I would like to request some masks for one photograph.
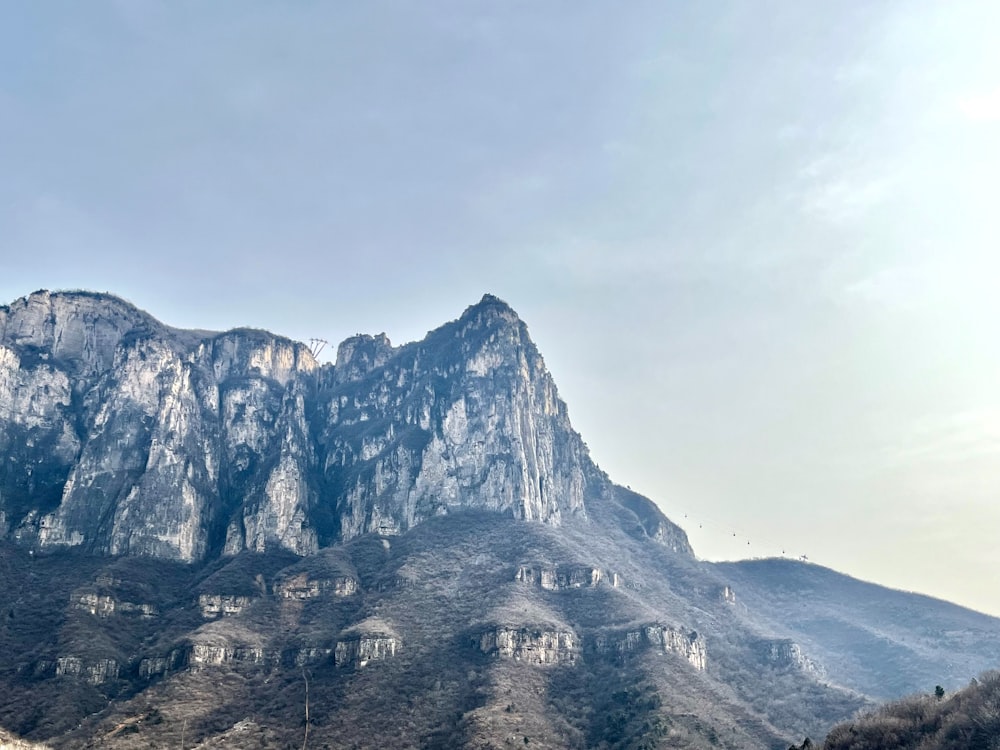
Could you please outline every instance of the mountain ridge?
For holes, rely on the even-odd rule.
[[[423,339],[394,348],[385,336],[354,336],[339,345],[335,364],[320,365],[305,345],[264,331],[243,329],[209,333],[170,328],[121,298],[95,293],[41,291],[7,305],[0,316],[5,389],[0,390],[0,413],[23,414],[16,401],[27,397],[42,414],[27,423],[29,448],[44,443],[50,459],[31,453],[50,478],[44,493],[31,492],[32,481],[5,466],[0,521],[5,533],[41,546],[82,544],[103,552],[199,559],[221,548],[227,554],[275,545],[303,554],[319,549],[318,533],[328,541],[375,530],[395,534],[425,517],[473,502],[526,519],[558,524],[563,513],[584,513],[587,481],[608,492],[609,479],[594,466],[523,323],[510,306],[490,293]],[[685,535],[650,503],[631,500],[645,519],[640,525],[668,543],[689,549]],[[390,388],[398,392],[392,409],[381,403]],[[99,493],[107,500],[96,510],[85,499]],[[16,383],[19,374],[41,381]],[[155,528],[137,527],[131,517]],[[55,392],[47,401],[38,392]]]

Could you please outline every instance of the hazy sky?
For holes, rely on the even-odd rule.
[[[862,578],[944,597],[1000,616],[1000,44],[1000,5],[995,1],[650,1],[344,2],[0,0],[0,303],[41,288],[87,288],[117,292],[172,325],[221,329],[247,324],[302,339],[385,331],[396,344],[420,337],[490,291],[507,300],[525,319],[598,463],[617,481],[648,494],[688,530],[698,554],[711,559],[775,554],[800,555]]]

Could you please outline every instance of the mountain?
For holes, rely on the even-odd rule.
[[[685,534],[648,499],[615,484],[592,461],[524,324],[507,304],[489,295],[419,341],[394,348],[384,335],[352,337],[339,346],[335,364],[320,364],[302,344],[260,330],[186,331],[170,328],[122,300],[104,294],[42,291],[0,308],[0,682],[0,726],[54,747],[677,747],[786,748],[795,737],[818,736],[877,697],[898,695],[927,678],[966,680],[996,660],[1000,621],[918,596],[867,586],[820,568],[775,561],[721,567],[697,560]],[[899,626],[875,605],[882,591],[909,617]]]
[[[964,685],[981,670],[1000,665],[1000,647],[995,618],[930,597],[892,590],[875,584],[860,581],[820,566],[784,559],[772,559],[715,564],[714,569],[741,592],[740,600],[746,619],[756,627],[794,640],[806,653],[823,665],[827,678],[880,700],[931,690],[938,684],[954,689]]]

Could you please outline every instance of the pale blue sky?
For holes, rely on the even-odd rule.
[[[710,558],[780,553],[782,549],[867,579],[948,598],[1000,615],[1000,356],[996,196],[1000,194],[1000,9],[996,2],[777,2],[404,2],[0,1],[0,301],[41,288],[82,287],[117,292],[173,325],[212,328],[253,325],[298,338],[384,331],[397,343],[418,338],[490,291],[509,301],[527,322],[594,457],[616,479],[653,497],[688,530],[698,553]]]

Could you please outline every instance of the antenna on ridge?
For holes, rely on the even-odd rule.
[[[327,340],[320,338],[309,338],[309,348],[314,358],[318,358],[319,355],[328,344]]]

